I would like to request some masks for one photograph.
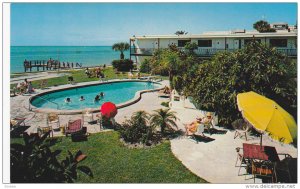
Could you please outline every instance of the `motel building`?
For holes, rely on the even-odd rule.
[[[277,32],[261,33],[255,30],[253,31],[240,30],[224,31],[207,32],[200,34],[168,35],[154,35],[134,36],[130,38],[130,59],[137,63],[141,63],[145,59],[150,56],[152,56],[155,50],[158,49],[168,48],[169,45],[174,44],[180,48],[184,48],[185,44],[189,42],[198,44],[198,48],[194,51],[199,57],[204,58],[209,58],[218,52],[223,51],[234,51],[242,48],[253,39],[261,43],[267,44],[268,46],[275,47],[277,51],[283,53],[292,58],[297,58],[297,26],[290,26],[286,23],[274,23],[270,26],[275,29]]]

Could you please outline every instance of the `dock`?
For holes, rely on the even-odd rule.
[[[24,72],[28,72],[26,71],[32,72],[32,69],[36,69],[36,71],[54,70],[63,69],[67,69],[80,68],[82,67],[82,63],[65,62],[61,62],[58,60],[52,60],[51,58],[48,60],[25,60],[24,63]]]

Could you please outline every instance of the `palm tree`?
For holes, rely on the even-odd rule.
[[[131,46],[127,43],[122,42],[120,43],[115,43],[112,47],[112,49],[116,51],[120,51],[121,52],[120,57],[121,60],[125,59],[124,58],[124,51],[127,51],[130,47]]]
[[[275,32],[276,30],[270,27],[270,25],[267,21],[261,20],[253,24],[253,28],[260,32]]]
[[[135,121],[140,124],[147,125],[147,123],[149,119],[150,116],[149,115],[146,111],[141,111],[143,110],[135,112],[134,112],[131,118],[134,122]]]
[[[175,112],[169,110],[171,109],[158,109],[160,110],[155,110],[155,113],[151,115],[151,120],[150,120],[152,128],[156,127],[160,127],[161,131],[161,134],[164,135],[165,133],[165,129],[168,128],[172,130],[174,130],[174,126],[177,130],[178,129],[177,125],[175,121],[177,120],[177,116],[176,118],[175,113]]]

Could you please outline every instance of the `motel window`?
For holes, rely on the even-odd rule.
[[[287,39],[270,39],[270,46],[273,47],[287,47]]]
[[[198,47],[212,47],[212,40],[198,40]]]
[[[189,42],[191,42],[191,40],[178,40],[178,47],[183,47]]]
[[[250,42],[255,41],[259,43],[261,43],[261,39],[244,39],[244,45],[248,45]]]

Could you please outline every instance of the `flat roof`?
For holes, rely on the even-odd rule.
[[[202,34],[197,34],[177,35],[173,34],[171,35],[152,35],[134,36],[129,38],[132,39],[153,39],[157,38],[164,39],[181,39],[200,38],[241,38],[262,37],[297,37],[297,31],[292,31],[288,32],[287,30],[285,31],[281,31],[266,33],[260,33],[256,31],[247,31],[244,33],[235,33],[234,31],[230,31],[210,32],[206,32]]]

